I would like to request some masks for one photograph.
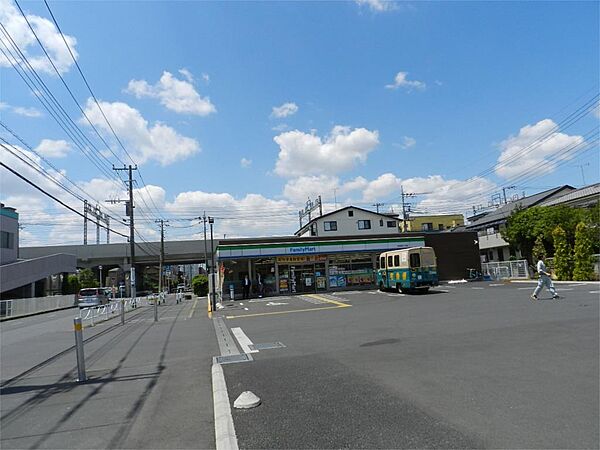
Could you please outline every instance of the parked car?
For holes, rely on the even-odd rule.
[[[77,298],[77,303],[80,308],[84,308],[98,306],[109,303],[109,299],[104,288],[84,288],[79,291]]]

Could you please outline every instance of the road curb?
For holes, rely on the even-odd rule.
[[[212,369],[213,402],[214,406],[215,437],[216,445],[216,450],[238,450],[237,437],[236,437],[226,384],[222,367],[220,364],[213,364]]]
[[[562,281],[552,280],[554,284],[575,284],[596,285],[600,285],[600,281]],[[511,280],[510,283],[530,283],[537,284],[539,280]]]

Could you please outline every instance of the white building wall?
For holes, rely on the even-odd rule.
[[[393,235],[398,233],[398,220],[358,209],[345,209],[322,218],[317,218],[315,222],[317,225],[317,236],[349,236],[354,235],[358,236],[367,235]],[[371,229],[358,229],[358,220],[370,220],[371,224]],[[325,231],[324,223],[334,221],[337,223],[337,231]],[[301,236],[306,237],[311,236],[310,230],[306,230]],[[393,221],[395,226],[391,227],[386,226],[388,221]],[[349,211],[353,211],[353,217],[348,216]],[[383,220],[383,226],[380,225],[380,220]]]

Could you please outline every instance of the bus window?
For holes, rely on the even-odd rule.
[[[400,265],[400,259],[399,255],[394,255],[394,265],[395,267],[399,267]]]
[[[414,253],[410,254],[410,267],[412,268],[416,268],[420,267],[420,255],[417,253]]]
[[[393,267],[393,258],[392,256],[388,256],[387,259],[387,265],[388,269],[389,267]]]
[[[385,257],[381,257],[380,260],[380,268],[384,269],[386,267],[385,262]]]

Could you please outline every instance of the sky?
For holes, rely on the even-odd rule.
[[[401,190],[414,195],[407,198],[411,214],[464,213],[489,206],[504,189],[508,198],[532,194],[564,183],[576,187],[600,181],[598,133],[599,114],[599,2],[385,2],[378,0],[317,2],[81,1],[48,1],[50,12],[43,1],[0,0],[0,103],[1,162],[81,213],[84,198],[111,216],[111,229],[127,235],[124,204],[104,202],[126,198],[125,174],[111,169],[134,163],[136,228],[141,242],[158,240],[160,234],[155,219],[169,220],[165,239],[189,239],[202,237],[199,215],[214,215],[216,237],[289,235],[298,229],[298,211],[320,194],[326,212],[349,204],[370,209],[401,212]],[[20,212],[22,246],[83,242],[83,219],[0,167],[1,200]],[[88,241],[95,242],[95,226],[90,224]],[[51,60],[47,58],[28,25],[32,27]],[[124,241],[124,237],[112,233],[111,242]],[[74,58],[94,95],[89,91]],[[55,27],[50,10],[63,34]]]

